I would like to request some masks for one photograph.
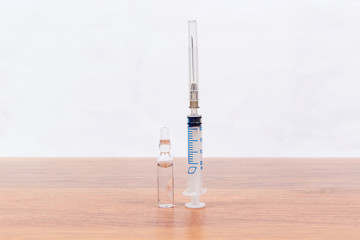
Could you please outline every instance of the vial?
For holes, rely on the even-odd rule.
[[[163,127],[160,132],[160,144],[159,142],[160,155],[157,160],[157,176],[158,198],[158,206],[162,208],[170,208],[174,206],[174,189],[173,166],[173,159],[170,154],[171,144],[170,146],[169,128]]]

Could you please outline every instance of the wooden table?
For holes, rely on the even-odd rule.
[[[175,195],[176,207],[171,209],[162,209],[157,207],[156,177],[156,159],[146,158],[38,158],[34,159],[2,158],[0,162],[0,239],[8,240],[15,239],[87,239],[243,239],[323,239],[360,240],[360,159],[206,159],[204,182],[209,192],[201,198],[208,204],[205,209],[185,209],[184,204],[188,199],[181,195],[186,183],[185,168],[185,159],[175,159]]]

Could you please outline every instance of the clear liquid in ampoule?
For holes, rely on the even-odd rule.
[[[158,180],[157,178],[158,186],[158,206],[164,208],[169,208],[174,206],[174,189],[173,168],[173,162],[171,161],[161,161],[157,163],[157,172]]]

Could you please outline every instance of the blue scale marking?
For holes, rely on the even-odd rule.
[[[200,165],[200,169],[201,171],[203,167],[202,166],[203,162],[202,161],[198,162],[194,162],[194,154],[196,154],[200,152],[201,155],[202,153],[202,149],[201,149],[198,151],[194,151],[194,142],[202,142],[202,138],[198,139],[194,139],[194,131],[202,131],[202,130],[201,126],[200,128],[188,128],[188,164],[195,165],[199,164]],[[188,168],[188,174],[193,174],[196,172],[197,168],[198,167],[192,166]]]

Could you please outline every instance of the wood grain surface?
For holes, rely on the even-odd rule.
[[[202,198],[208,205],[203,209],[185,209],[184,204],[188,199],[182,195],[186,183],[185,166],[185,159],[175,159],[175,207],[170,209],[157,208],[156,175],[156,160],[148,158],[3,158],[0,161],[0,239],[90,239],[258,239],[270,240],[277,239],[360,239],[360,159],[205,159],[205,185],[209,190]]]

